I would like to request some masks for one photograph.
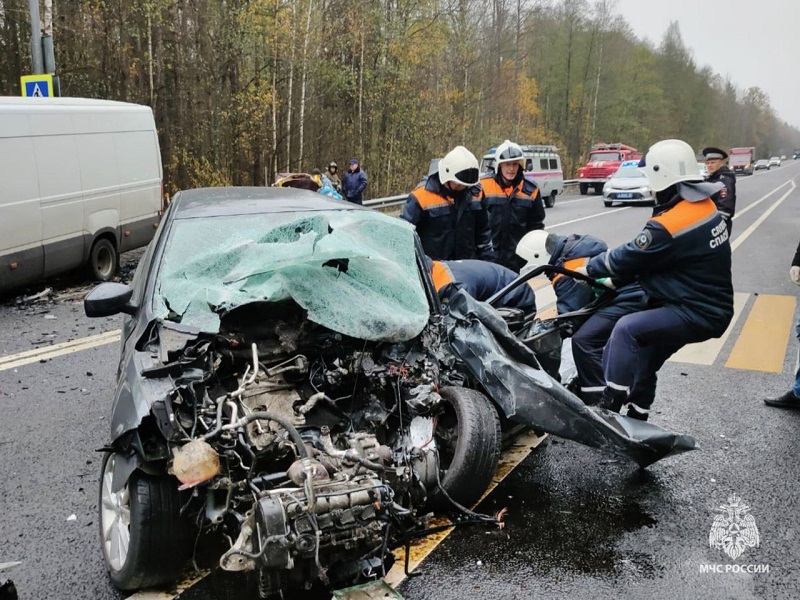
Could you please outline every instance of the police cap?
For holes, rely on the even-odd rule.
[[[723,150],[719,148],[713,147],[707,147],[702,150],[703,156],[708,159],[719,159],[723,160],[728,158],[728,154]]]

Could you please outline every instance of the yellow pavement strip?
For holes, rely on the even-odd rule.
[[[724,334],[719,338],[713,338],[704,342],[686,345],[669,359],[669,362],[674,362],[698,364],[703,365],[712,365],[722,349],[734,328],[748,301],[750,294],[742,292],[736,292],[734,295],[734,315],[730,324]]]
[[[493,481],[480,500],[487,496],[501,482],[546,438],[546,434],[540,438],[532,432],[527,432],[516,439],[513,446],[507,449],[503,454]],[[410,545],[409,570],[413,571],[451,532],[452,528],[419,540]],[[406,578],[404,571],[405,555],[405,548],[400,548],[395,551],[396,563],[383,580],[394,588]],[[443,517],[436,517],[430,524],[430,528],[450,524],[449,520]]]
[[[759,295],[756,300],[725,366],[731,368],[780,373],[783,369],[784,359],[790,335],[796,304],[796,298],[792,296],[774,295]]]
[[[111,331],[66,342],[43,347],[28,351],[0,357],[0,371],[6,370],[33,363],[107,344],[117,342],[120,338],[120,329]]]

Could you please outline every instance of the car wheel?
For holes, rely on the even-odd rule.
[[[553,191],[551,191],[550,195],[545,198],[544,202],[546,207],[548,208],[552,208],[555,206],[557,193],[554,189]]]
[[[613,202],[608,200],[604,200],[604,206],[607,207],[611,207],[613,204]]]
[[[445,402],[444,412],[437,417],[434,434],[439,454],[440,482],[442,487],[453,500],[467,507],[472,506],[489,486],[498,464],[501,447],[500,421],[495,408],[483,394],[475,390],[458,387],[442,387],[440,393]],[[431,504],[439,509],[452,506],[444,495],[436,491],[432,495]]]
[[[113,243],[108,238],[101,238],[95,241],[90,253],[88,265],[89,273],[92,278],[97,281],[109,281],[113,278],[117,271],[119,263],[119,255]]]
[[[112,492],[112,486],[115,458],[114,453],[107,453],[103,459],[99,498],[99,519],[101,540],[106,567],[114,584],[122,590],[133,590],[173,581],[179,576],[188,554],[188,527],[180,516],[180,499],[175,479],[164,476],[150,476],[136,470],[118,492]]]
[[[596,195],[602,195],[603,191],[604,184],[600,183],[598,184],[594,184],[594,190]]]
[[[579,191],[581,195],[587,195],[588,191],[588,184],[583,183],[579,183]]]

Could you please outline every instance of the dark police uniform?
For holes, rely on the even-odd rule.
[[[434,285],[441,298],[445,299],[452,293],[459,289],[463,289],[471,296],[480,301],[485,301],[513,281],[518,275],[513,271],[497,264],[481,260],[435,261],[428,260],[428,264]],[[536,313],[535,295],[529,285],[521,285],[502,297],[500,306],[515,308],[522,310],[526,315],[532,315]]]
[[[656,373],[671,355],[686,344],[703,341],[723,334],[733,316],[733,291],[731,279],[731,253],[727,228],[713,201],[709,198],[690,202],[677,194],[671,201],[656,208],[655,216],[648,221],[644,229],[633,241],[592,258],[587,265],[587,273],[593,277],[637,277],[646,295],[647,309],[623,316],[615,325],[603,356],[606,385],[613,390],[630,391],[629,401],[646,414],[654,398],[657,379]]]
[[[487,175],[481,178],[482,195],[488,212],[493,244],[498,263],[517,272],[524,266],[525,261],[516,255],[516,247],[524,235],[533,230],[544,228],[545,210],[539,189],[535,184],[524,177],[521,168],[511,185],[506,186],[499,172],[493,175]]]
[[[736,177],[733,171],[725,163],[717,171],[707,177],[706,180],[712,183],[721,182],[724,186],[721,190],[712,195],[711,198],[726,221],[729,235],[732,233],[732,219],[735,213],[736,203]],[[711,147],[706,147],[702,152],[705,157],[718,155],[727,160],[728,154],[719,148]]]
[[[415,226],[426,255],[436,260],[480,259],[485,260],[495,260],[492,244],[492,238],[486,208],[479,195],[481,190],[476,186],[456,193],[440,183],[438,174],[433,174],[411,192],[401,213],[401,217]]]

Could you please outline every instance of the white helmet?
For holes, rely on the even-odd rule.
[[[642,164],[643,170],[647,176],[654,191],[659,192],[679,182],[702,182],[704,179],[699,170],[695,153],[691,146],[682,140],[670,139],[661,141],[651,146],[646,155]]]
[[[495,149],[495,162],[498,166],[503,163],[516,162],[524,169],[525,164],[525,160],[522,149],[519,145],[508,140],[506,140]]]
[[[526,234],[519,242],[516,248],[516,254],[527,262],[526,267],[531,268],[548,264],[559,238],[557,234],[547,232],[546,230],[535,230]]]
[[[442,158],[438,166],[439,179],[442,184],[452,181],[465,186],[473,186],[477,184],[479,180],[479,166],[478,161],[474,155],[463,146],[457,146]]]

